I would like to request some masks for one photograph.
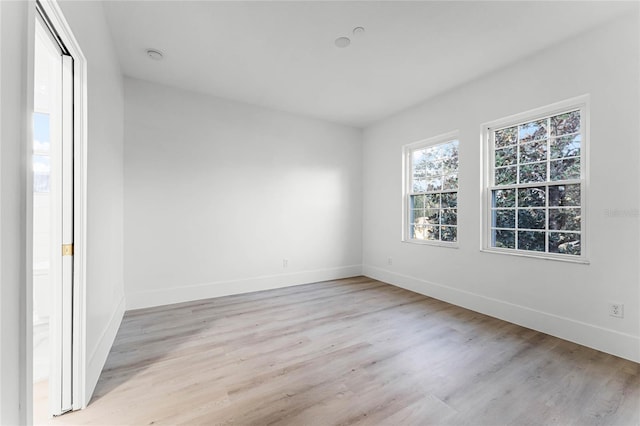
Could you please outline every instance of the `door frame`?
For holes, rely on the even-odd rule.
[[[64,16],[56,0],[30,0],[28,13],[29,25],[28,45],[29,56],[27,90],[27,99],[29,111],[33,111],[33,103],[34,83],[33,79],[35,34],[35,23],[38,6],[43,11],[56,37],[60,40],[74,60],[73,91],[73,108],[74,112],[73,133],[74,146],[73,183],[74,190],[73,211],[74,242],[73,255],[73,310],[72,357],[73,361],[72,374],[72,410],[78,410],[87,407],[86,370],[86,249],[87,198],[86,194],[87,180],[87,61]],[[32,334],[33,296],[32,264],[33,236],[33,203],[32,178],[28,172],[27,181],[27,233],[26,249],[27,261],[26,329],[27,371],[31,371],[33,359]],[[28,372],[26,385],[28,389],[25,404],[28,424],[32,424],[33,404],[33,376]],[[27,153],[31,153],[32,133],[29,128],[25,142]]]

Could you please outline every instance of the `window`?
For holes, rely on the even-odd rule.
[[[558,106],[493,125],[485,127],[485,141],[487,145],[487,197],[485,209],[487,213],[485,249],[510,253],[531,254],[544,257],[579,260],[584,258],[584,219],[585,143],[586,107],[584,103],[576,105]]]
[[[407,173],[405,181],[404,220],[404,241],[417,242],[422,242],[445,245],[456,245],[458,237],[457,226],[458,157],[458,144],[457,135],[449,134],[406,146],[404,150],[405,169]]]

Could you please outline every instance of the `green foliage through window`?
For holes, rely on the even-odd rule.
[[[582,251],[582,183],[583,167],[582,154],[583,132],[580,108],[569,111],[498,129],[491,131],[491,180],[491,224],[490,241],[491,247],[524,251],[580,256]]]
[[[458,172],[458,140],[450,140],[443,143],[418,147],[411,150],[408,155],[410,172],[409,192],[408,196],[409,226],[408,233],[411,240],[457,242],[457,208]]]

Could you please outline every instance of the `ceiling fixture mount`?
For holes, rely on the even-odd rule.
[[[163,59],[163,54],[161,51],[154,49],[147,49],[146,52],[147,56],[154,60],[156,60],[158,61]]]
[[[351,39],[348,37],[341,36],[343,37],[338,37],[335,41],[335,45],[340,48],[344,48],[348,47],[351,43]],[[361,26],[357,26],[352,29],[352,33],[354,37],[359,37],[363,36],[365,32],[365,28]]]
[[[348,37],[338,37],[335,41],[335,45],[340,48],[344,48],[350,45],[351,41]]]

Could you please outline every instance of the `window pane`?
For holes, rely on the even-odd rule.
[[[520,178],[519,176],[520,183],[543,182],[547,180],[547,162],[537,163],[528,164],[520,166]]]
[[[499,228],[515,228],[515,209],[508,209],[506,210],[494,210],[493,215],[492,226]]]
[[[429,161],[426,164],[426,175],[430,177],[438,177],[442,175],[442,160],[438,159],[437,160]]]
[[[425,205],[425,195],[415,195],[411,196],[411,208],[423,208]]]
[[[581,134],[576,134],[578,135],[560,137],[552,140],[551,145],[551,158],[554,159],[566,157],[580,156],[581,152]]]
[[[518,209],[518,228],[525,229],[545,229],[546,225],[546,214],[544,209]]]
[[[411,210],[411,214],[410,221],[413,223],[424,223],[425,219],[424,218],[425,215],[424,210],[418,209],[413,209],[415,210]]]
[[[513,127],[504,129],[495,131],[494,135],[495,147],[503,147],[509,145],[515,144],[517,140],[517,127]]]
[[[493,207],[515,207],[515,199],[516,189],[506,189],[502,190],[493,190]]]
[[[545,232],[531,231],[518,231],[518,249],[523,250],[536,251],[545,252]]]
[[[515,231],[505,230],[492,230],[493,235],[492,237],[494,242],[493,246],[500,248],[508,248],[515,249]]]
[[[446,225],[457,225],[457,210],[455,209],[444,209],[441,213],[441,224]]]
[[[580,158],[571,158],[569,159],[559,160],[555,160],[550,162],[550,177],[552,181],[564,180],[573,179],[580,179]]]
[[[424,149],[416,149],[411,152],[412,156],[412,163],[414,166],[421,163],[424,163],[426,155],[426,150]]]
[[[455,140],[445,144],[441,144],[439,147],[440,152],[440,156],[443,158],[457,157],[458,153],[458,142],[459,141]]]
[[[437,149],[435,148],[437,147],[430,147],[424,149],[426,160],[427,162],[431,161],[431,162],[436,160],[439,158],[439,154]]]
[[[518,207],[544,207],[546,203],[545,191],[545,187],[534,187],[532,188],[523,188],[518,190]]]
[[[495,169],[495,185],[506,185],[515,184],[517,175],[517,169],[515,165],[510,167],[500,168]]]
[[[439,214],[440,210],[436,209],[427,209],[429,210],[425,210],[424,217],[424,222],[422,223],[435,224],[439,224]]]
[[[549,209],[549,228],[555,230],[581,231],[581,208],[568,208],[566,209]]]
[[[442,189],[442,178],[436,178],[429,180],[426,184],[426,190],[429,191],[437,191]]]
[[[504,166],[511,165],[516,163],[516,157],[517,151],[516,146],[513,146],[495,150],[495,167],[499,167]]]
[[[547,139],[528,143],[520,145],[520,163],[528,163],[535,162],[546,161],[547,155]]]
[[[457,241],[457,227],[451,226],[445,226],[441,227],[441,236],[442,241],[454,242]]]
[[[579,233],[572,233],[550,232],[549,235],[549,252],[554,253],[577,255],[581,255],[581,237]]]
[[[458,157],[456,153],[455,156],[450,157],[442,160],[443,173],[449,173],[456,172],[457,174],[458,166]]]
[[[457,193],[446,193],[442,194],[442,207],[444,208],[449,207],[453,208],[457,207]]]
[[[426,155],[425,150],[416,150],[412,152],[412,166],[413,170],[418,170],[420,169],[424,170],[426,161]]]
[[[414,192],[425,192],[426,188],[426,181],[424,180],[415,180],[413,181],[412,190]]]
[[[411,225],[411,238],[414,239],[422,240],[426,239],[426,226],[424,225]]]
[[[439,208],[440,206],[440,200],[441,194],[429,194],[425,195],[425,207],[428,208]]]
[[[571,185],[565,185],[549,186],[549,206],[580,206],[581,201],[580,192],[580,184],[573,184]]]
[[[580,110],[575,111],[558,115],[551,118],[551,134],[556,136],[563,135],[580,131]]]
[[[444,190],[458,189],[458,178],[457,173],[456,173],[444,176],[444,180],[442,188]]]
[[[523,124],[519,126],[519,140],[521,143],[535,140],[546,139],[547,137],[547,118],[542,120],[536,121]]]
[[[440,228],[439,226],[426,226],[425,235],[427,240],[439,240],[440,238],[439,232]]]

